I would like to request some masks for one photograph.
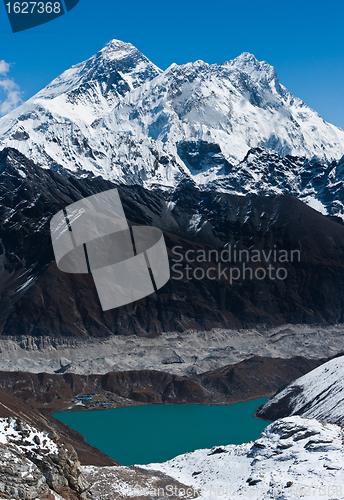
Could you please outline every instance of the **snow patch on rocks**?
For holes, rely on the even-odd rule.
[[[234,498],[281,499],[309,498],[340,499],[344,498],[344,460],[343,429],[339,426],[297,416],[279,419],[267,427],[256,441],[240,445],[219,446],[187,453],[161,464],[156,463],[141,467],[145,469],[161,471],[172,478],[190,486],[203,498],[208,500],[221,498],[225,500]]]
[[[61,500],[65,498],[85,499],[88,485],[83,476],[76,452],[71,446],[58,444],[59,436],[52,431],[48,433],[40,431],[18,418],[0,418],[0,498],[4,493],[6,498],[33,500]]]

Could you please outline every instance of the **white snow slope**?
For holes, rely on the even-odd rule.
[[[326,422],[344,425],[344,356],[329,361],[296,380],[289,385],[275,396],[268,400],[262,408],[262,413],[272,407],[280,405],[282,400],[285,411],[289,415],[301,414],[306,417],[315,418]]]
[[[156,463],[139,467],[148,469],[161,471],[184,484],[190,485],[189,497],[186,490],[182,498],[193,498],[194,490],[199,492],[201,498],[211,500],[240,498],[247,499],[298,499],[302,498],[334,500],[344,498],[344,459],[343,430],[340,426],[322,423],[316,420],[295,416],[278,420],[268,426],[254,443],[224,446],[200,450],[181,455],[167,462],[160,464]]]
[[[65,168],[79,174],[90,172],[108,179],[127,184],[140,184],[148,188],[157,184],[171,188],[185,177],[193,178],[197,184],[204,187],[218,179],[222,180],[221,188],[231,191],[229,182],[224,186],[231,166],[238,164],[252,147],[268,148],[281,156],[294,155],[317,159],[325,163],[340,159],[344,153],[344,131],[328,123],[280,84],[274,68],[265,62],[259,62],[252,54],[244,53],[232,61],[217,65],[198,61],[180,66],[173,64],[163,72],[130,44],[113,40],[92,58],[69,69],[27,102],[0,120],[0,145],[14,147],[43,167],[57,169]],[[200,144],[207,156],[194,164]],[[291,171],[289,180],[286,171],[286,183],[295,183],[295,172]],[[191,147],[186,159],[184,151]]]

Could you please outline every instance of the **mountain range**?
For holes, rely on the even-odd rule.
[[[213,66],[200,61],[181,66],[173,65],[165,71],[160,70],[131,44],[113,40],[92,58],[69,69],[27,102],[0,120],[0,236],[1,240],[0,255],[0,333],[10,335],[101,336],[115,333],[155,335],[163,331],[206,330],[217,327],[230,328],[291,323],[337,323],[343,321],[344,248],[343,205],[344,132],[326,122],[280,84],[274,68],[246,53],[229,62]],[[182,274],[177,270],[162,290],[140,301],[105,313],[100,312],[97,294],[91,276],[63,274],[57,270],[50,242],[49,221],[55,213],[77,200],[117,186],[129,224],[152,225],[164,230],[172,268],[175,246],[183,248]],[[265,279],[241,279],[232,284],[223,273],[213,279],[189,279],[186,273],[186,251],[234,248],[250,251],[300,251],[299,262],[285,262],[287,280]],[[217,262],[201,262],[200,272],[206,274]]]
[[[184,331],[189,329],[206,330],[217,327],[228,328],[251,327],[258,324],[268,326],[289,323],[302,323],[325,324],[342,322],[344,306],[342,292],[344,285],[344,226],[337,221],[323,215],[291,196],[240,196],[210,191],[200,191],[193,184],[183,183],[172,192],[163,190],[147,190],[140,186],[118,186],[126,217],[130,224],[153,225],[163,229],[170,259],[172,279],[159,291],[140,301],[102,313],[91,274],[74,275],[58,271],[51,246],[49,225],[52,215],[77,200],[114,187],[114,184],[101,178],[95,179],[67,177],[48,169],[41,169],[16,150],[5,148],[0,154],[0,237],[1,241],[0,268],[0,332],[7,335],[100,336],[115,334],[157,335],[161,332]],[[217,262],[211,259],[206,262],[187,262],[188,249],[195,255],[197,251],[226,250],[229,245],[241,249],[272,252],[277,248],[287,252],[299,249],[300,259],[283,263],[287,273],[286,279],[240,279],[230,282],[228,268],[234,266],[233,262]],[[228,269],[224,274],[201,280],[186,274],[188,264],[193,274],[198,267],[203,274],[215,266]],[[262,266],[267,269],[268,262],[248,262],[253,271]],[[176,246],[183,257],[177,269],[173,269],[177,259]]]
[[[344,217],[342,197],[343,181],[344,132],[325,121],[302,101],[294,96],[279,82],[275,69],[266,62],[259,62],[252,54],[244,53],[235,59],[219,65],[198,61],[179,66],[174,63],[164,71],[160,70],[131,44],[113,40],[91,58],[70,68],[24,104],[0,120],[0,145],[17,149],[41,167],[79,176],[91,175],[127,185],[137,184],[150,189],[155,187],[176,188],[181,181],[190,180],[201,190],[213,190],[234,194],[292,194],[323,213]]]

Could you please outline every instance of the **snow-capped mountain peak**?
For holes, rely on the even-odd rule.
[[[275,95],[278,94],[282,97],[289,94],[293,99],[293,97],[286,88],[281,85],[280,84],[275,68],[265,61],[259,61],[252,53],[244,52],[233,60],[223,64],[224,67],[238,73],[237,78],[245,76],[250,80],[254,87],[257,85],[261,86],[258,92],[263,99],[263,102],[277,103]],[[257,104],[260,104],[258,100]]]
[[[92,83],[104,83],[103,93],[115,92],[123,97],[126,92],[143,84],[147,79],[151,79],[161,73],[161,70],[152,63],[136,48],[131,43],[127,43],[117,40],[112,40],[102,49],[89,59],[73,66],[54,80],[33,98],[52,99],[66,93],[74,91],[85,92]]]
[[[104,58],[113,59],[120,59],[127,56],[132,53],[138,51],[135,46],[130,43],[121,41],[122,40],[113,39],[104,46],[104,47],[98,52],[102,54]]]
[[[265,61],[260,61],[252,54],[248,52],[244,52],[234,59],[223,64],[227,65],[227,66],[237,70],[248,74],[257,79],[260,79],[257,77],[264,75],[264,77],[273,78],[277,78],[277,74],[275,68],[269,64]]]
[[[222,191],[233,192],[232,168],[237,170],[250,149],[272,150],[283,159],[289,155],[320,160],[326,169],[331,161],[340,159],[344,154],[344,131],[328,123],[280,84],[275,69],[266,62],[257,60],[252,54],[245,52],[233,60],[219,65],[198,61],[180,66],[173,64],[163,72],[130,43],[112,40],[91,58],[67,70],[26,103],[0,120],[0,140],[2,145],[17,149],[40,166],[81,174],[92,173],[123,184],[139,184],[149,188],[154,186],[175,187],[181,180],[189,179],[206,189],[215,189],[219,180]],[[282,171],[281,186],[295,184],[294,171]],[[236,186],[235,193],[247,192],[247,186]],[[306,193],[314,197],[318,188],[310,187]],[[257,193],[263,189],[255,185]],[[245,178],[237,172],[236,178]],[[258,171],[256,178],[262,178]]]

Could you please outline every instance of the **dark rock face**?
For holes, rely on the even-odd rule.
[[[221,149],[219,145],[203,141],[184,141],[177,144],[177,150],[180,157],[191,171],[205,171],[212,167],[222,167],[224,173],[228,174],[231,170],[232,166],[225,158],[222,153]]]
[[[292,402],[294,397],[301,393],[302,389],[299,387],[295,387],[287,394],[289,395],[280,399],[277,404],[272,405],[267,409],[263,408],[263,406],[259,407],[256,413],[258,417],[265,420],[269,420],[273,421],[288,416],[292,413],[293,407]]]
[[[134,47],[131,48],[123,42],[109,42],[105,48],[87,61],[88,65],[84,66],[81,78],[78,86],[75,90],[71,90],[67,93],[69,102],[77,102],[89,97],[92,103],[92,95],[98,95],[94,91],[98,84],[103,96],[110,101],[123,96],[131,89],[123,76],[134,73],[134,78],[132,78],[132,85],[135,88],[152,79],[160,73],[156,66],[150,62],[147,58]],[[106,54],[118,50],[124,50],[128,53],[123,58],[108,57]]]
[[[125,400],[129,400],[141,403],[197,403],[210,404],[233,403],[268,396],[285,386],[290,382],[315,368],[327,360],[309,360],[300,356],[289,359],[269,358],[255,356],[234,365],[231,365],[192,377],[173,375],[169,373],[152,370],[140,370],[117,372],[111,372],[104,375],[79,375],[70,373],[60,374],[36,374],[20,372],[0,372],[0,386],[10,394],[39,410],[51,411],[57,411],[70,406],[70,401],[78,394],[93,392],[99,395],[108,393]]]
[[[226,177],[214,180],[209,185],[209,189],[216,190],[230,190],[247,196],[253,192],[260,196],[270,196],[279,192],[291,195],[301,199],[305,198],[310,193],[316,193],[316,197],[326,208],[330,215],[337,216],[344,213],[342,206],[344,190],[343,177],[344,157],[329,164],[319,161],[291,155],[281,156],[275,151],[260,146],[249,150],[243,160],[229,171]],[[273,149],[281,147],[280,138],[272,136],[272,143],[264,145]]]
[[[50,500],[50,498],[55,499],[54,497],[50,497],[51,493],[47,485],[43,474],[34,464],[17,450],[0,443],[0,498],[6,499],[15,498],[19,498],[27,500],[35,500],[36,498]],[[26,479],[28,474],[30,474],[30,480]]]
[[[299,373],[307,373],[326,361],[324,360],[311,360],[298,356],[290,359],[268,358],[254,356],[235,365],[224,367],[198,376],[199,383],[208,390],[215,390],[224,395],[230,399],[234,396],[238,397],[243,401],[256,398],[265,396],[272,392],[274,393],[286,385],[286,380],[293,380],[299,377]]]
[[[337,323],[343,321],[344,296],[344,226],[327,218],[290,196],[242,197],[214,192],[201,192],[190,183],[183,183],[174,192],[148,191],[138,186],[119,186],[119,190],[126,216],[131,224],[153,225],[163,229],[170,258],[172,279],[159,291],[137,302],[106,312],[101,310],[91,274],[78,275],[62,273],[56,268],[50,239],[49,221],[56,212],[79,199],[115,187],[104,179],[68,178],[50,170],[41,169],[15,150],[5,149],[0,154],[0,330],[2,335],[103,336],[115,334],[150,336],[166,331],[183,331],[189,329],[208,330],[214,327],[230,328],[291,323]],[[228,250],[229,246],[243,251],[283,249],[288,252],[300,250],[300,261],[281,263],[288,273],[286,279],[238,279],[230,283],[228,270],[225,274],[212,274],[219,263],[213,253],[208,262],[194,260],[199,251]],[[249,263],[253,273],[261,266],[267,271],[268,263]],[[220,262],[221,270],[238,265],[232,262]],[[188,249],[194,258],[192,262],[185,262]],[[199,275],[208,273],[210,278],[199,279]],[[192,276],[188,279],[186,264]],[[176,254],[176,245],[182,258]]]

